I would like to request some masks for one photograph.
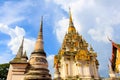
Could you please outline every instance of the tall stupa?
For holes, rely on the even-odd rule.
[[[48,63],[46,59],[46,54],[44,50],[43,43],[43,17],[41,20],[40,30],[38,34],[38,38],[37,38],[34,50],[31,54],[29,62],[28,70],[29,69],[25,76],[25,80],[51,80],[51,75],[49,73],[48,67]]]

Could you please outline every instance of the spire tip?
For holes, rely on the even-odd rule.
[[[43,16],[41,16],[41,23],[40,28],[40,32],[42,32],[43,20]]]

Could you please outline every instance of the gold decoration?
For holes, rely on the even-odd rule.
[[[69,27],[68,32],[74,32],[75,31],[76,32],[75,28],[73,27]]]
[[[116,71],[120,72],[118,71],[120,71],[119,67],[120,63],[120,51],[118,49],[117,51],[117,55],[116,58],[117,56],[116,61]]]
[[[86,53],[89,51],[85,50],[80,50],[79,53],[76,54],[75,59],[78,60],[90,60],[90,56]]]
[[[54,64],[55,66],[58,62],[58,56],[56,56],[58,55],[54,56]]]
[[[63,55],[64,53],[64,51],[62,49],[60,52],[60,55]]]

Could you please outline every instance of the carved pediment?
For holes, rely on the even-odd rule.
[[[90,57],[87,50],[81,50],[76,54],[75,59],[78,60],[90,60]]]

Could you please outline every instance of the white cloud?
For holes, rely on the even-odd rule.
[[[67,32],[68,24],[68,19],[67,19],[63,17],[56,25],[55,27],[55,31],[57,38],[60,43],[62,43],[62,41],[66,32]]]
[[[104,29],[104,27],[101,29],[98,28],[94,29],[90,29],[88,32],[94,40],[95,40],[99,42],[99,41],[108,42],[108,40],[109,42],[108,37],[112,38],[113,30],[111,27],[105,27]]]
[[[24,47],[24,51],[25,49],[28,54],[28,57],[30,57],[31,52],[33,52],[36,39],[32,38],[25,38]]]
[[[48,60],[49,67],[48,67],[50,71],[50,73],[52,76],[53,79],[54,73],[54,66],[53,68],[54,62],[54,55],[48,55],[47,58],[47,62]]]
[[[0,14],[0,22],[4,24],[10,25],[11,24],[25,19],[25,16],[23,14],[26,10],[26,9],[30,8],[28,7],[33,5],[32,4],[30,1],[27,0],[25,1],[16,2],[12,1],[8,1],[4,2],[2,6],[0,6],[0,11],[1,9]]]
[[[67,8],[71,7],[72,16],[73,18],[73,22],[75,27],[79,33],[82,31],[82,26],[81,28],[82,23],[80,26],[80,21],[78,17],[79,14],[80,16],[80,12],[84,9],[82,8],[86,7],[87,4],[88,6],[87,7],[95,5],[94,4],[94,0],[84,1],[86,0],[81,0],[73,1],[75,0],[70,0],[64,1],[66,0],[59,0],[61,1],[57,0],[54,0],[55,3],[61,6],[61,8],[68,12],[69,9]],[[57,38],[60,43],[62,43],[63,39],[64,36],[67,31],[67,29],[69,25],[67,24],[69,24],[69,20],[68,19],[70,18],[67,18],[63,17],[62,19],[58,20],[56,25],[55,26],[55,30],[54,30],[56,34]]]
[[[75,27],[80,27],[76,29],[79,30],[79,33],[85,33],[87,35],[89,34],[93,40],[100,42],[106,42],[104,43],[108,42],[107,38],[106,38],[107,36],[113,38],[114,38],[114,34],[112,33],[117,33],[114,30],[114,25],[116,25],[120,24],[120,8],[117,7],[117,3],[113,5],[111,3],[107,3],[110,5],[103,5],[103,2],[105,1],[88,0],[90,1],[86,0],[75,0],[77,1],[71,0],[66,0],[68,1],[62,0],[54,0],[54,1],[57,5],[61,5],[60,6],[64,11],[68,12],[68,8],[71,7],[73,15],[74,23],[75,23]],[[54,28],[57,30],[55,30],[57,34],[57,39],[58,37],[59,42],[61,42],[63,34],[66,34],[64,33],[65,29],[64,31],[65,28],[62,28],[65,25],[63,24],[68,22],[65,22],[65,19],[64,19],[57,21],[59,25],[59,23],[60,23],[59,27]],[[82,20],[80,17],[80,16],[85,18]],[[90,23],[94,25],[90,25],[87,23]],[[92,16],[92,18],[88,18],[88,17]],[[82,32],[82,31],[86,31],[87,32]],[[90,20],[88,21],[87,19],[88,19]],[[87,20],[88,22],[86,22]],[[60,26],[61,28],[59,28]]]
[[[20,47],[23,36],[25,36],[25,34],[26,34],[24,29],[17,26],[14,28],[10,28],[9,26],[2,24],[0,24],[0,31],[10,36],[11,39],[10,40],[7,45],[8,45],[8,46],[14,55],[15,54],[16,54],[18,50],[19,46]],[[33,50],[35,42],[35,39],[33,38],[25,38],[24,41],[24,50],[26,50],[26,52],[30,54]]]
[[[65,10],[66,11],[68,11],[68,8],[71,7],[72,11],[76,14],[80,14],[77,12],[79,12],[85,9],[85,8],[94,7],[95,3],[95,0],[88,0],[90,1],[86,0],[79,0],[73,1],[75,0],[54,0],[55,3],[61,6],[61,8]]]
[[[53,60],[54,56],[55,55],[48,55],[47,60],[49,61]]]
[[[113,9],[113,12],[110,12],[108,9],[107,11],[108,7],[107,9],[106,7],[104,12],[102,12],[102,15],[98,14],[96,15],[98,16],[100,16],[95,18],[96,20],[95,26],[88,31],[88,32],[94,40],[98,41],[107,42],[108,42],[108,41],[107,37],[114,38],[114,34],[112,33],[116,33],[116,34],[119,32],[115,32],[114,29],[115,28],[114,25],[116,25],[120,24],[120,11],[119,10],[115,11],[117,10],[114,11]],[[99,10],[99,11],[100,12],[102,9]]]

